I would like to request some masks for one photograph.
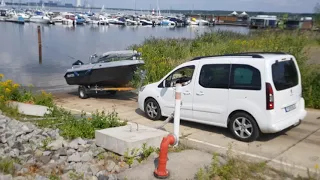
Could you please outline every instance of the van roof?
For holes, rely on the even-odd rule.
[[[282,57],[287,55],[291,56],[292,55],[282,52],[244,52],[246,53],[241,53],[225,54],[221,55],[207,56],[202,56],[196,57],[192,59],[191,60],[191,61],[202,60],[209,58],[226,57],[241,57],[245,58],[246,57],[251,58],[258,59],[273,58],[271,59]]]

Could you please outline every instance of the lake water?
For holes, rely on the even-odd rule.
[[[248,33],[248,29],[244,27],[219,26],[211,27],[189,27],[179,28],[157,27],[144,27],[140,26],[136,27],[122,27],[114,25],[106,26],[97,26],[87,25],[74,27],[60,24],[52,25],[41,25],[42,41],[42,64],[39,64],[37,24],[27,23],[23,25],[7,22],[0,22],[0,73],[4,74],[6,78],[11,79],[23,85],[27,85],[31,84],[39,88],[50,89],[60,87],[68,87],[63,77],[66,69],[70,68],[72,63],[79,59],[84,62],[88,62],[89,56],[95,53],[100,53],[112,50],[122,50],[133,44],[140,44],[148,37],[171,38],[193,38],[198,34],[208,31],[225,30],[230,30],[243,33]]]

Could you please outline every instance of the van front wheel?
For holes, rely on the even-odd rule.
[[[254,141],[259,137],[260,131],[256,122],[253,117],[246,113],[242,112],[238,112],[232,116],[230,121],[229,128],[232,133],[236,139],[242,141],[246,142],[250,142]]]
[[[150,99],[147,99],[144,106],[144,110],[147,117],[152,120],[158,120],[162,117],[161,112],[160,106],[159,105],[155,99],[151,98],[148,98]]]

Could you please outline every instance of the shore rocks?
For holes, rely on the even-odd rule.
[[[103,148],[96,146],[95,141],[79,138],[69,141],[66,140],[59,135],[59,130],[46,128],[42,129],[37,128],[34,124],[27,122],[22,122],[3,116],[0,110],[0,153],[1,159],[8,158],[14,161],[13,162],[14,174],[8,174],[0,174],[0,180],[9,180],[16,179],[16,180],[25,179],[48,180],[51,174],[62,174],[59,179],[70,179],[70,176],[76,177],[79,175],[83,174],[84,179],[92,180],[103,179],[109,179],[107,180],[117,179],[117,175],[114,173],[120,173],[119,160],[113,161],[109,156],[107,161],[106,159],[108,152]],[[100,154],[106,154],[103,159],[98,160],[97,157]]]

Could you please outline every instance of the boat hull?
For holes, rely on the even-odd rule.
[[[93,86],[116,87],[123,87],[128,86],[129,82],[133,79],[135,71],[136,71],[139,65],[130,65],[128,66],[120,66],[112,67],[97,69],[92,69],[69,72],[67,72],[64,76],[68,85],[74,85]]]

